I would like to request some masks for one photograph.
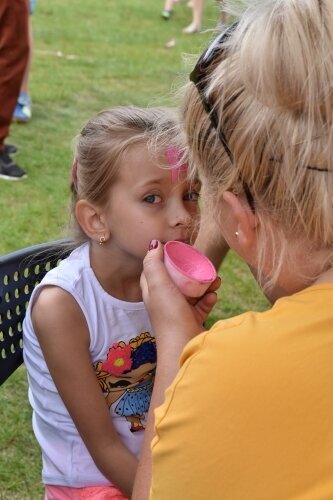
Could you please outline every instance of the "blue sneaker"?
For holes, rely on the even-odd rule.
[[[30,14],[31,16],[34,12],[36,7],[36,4],[37,0],[30,0]]]
[[[32,111],[31,100],[29,96],[23,92],[20,92],[16,106],[13,115],[13,121],[23,123],[29,122],[31,119],[32,115]]]

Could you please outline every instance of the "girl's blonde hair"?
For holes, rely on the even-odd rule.
[[[171,109],[155,108],[142,108],[131,106],[108,109],[101,112],[91,119],[84,127],[75,142],[72,188],[70,232],[70,237],[77,245],[88,239],[75,218],[75,204],[80,199],[85,199],[101,207],[105,206],[109,198],[111,187],[116,180],[120,168],[127,151],[132,147],[143,143],[147,145],[151,154],[156,162],[161,162],[165,158],[166,148],[170,146],[178,147],[183,141],[181,132],[176,114]]]
[[[333,24],[333,0],[267,0],[249,2],[238,23],[220,48],[207,80],[205,95],[216,110],[218,117],[218,131],[213,128],[194,84],[190,83],[186,86],[183,110],[184,120],[193,163],[198,166],[206,186],[206,201],[212,213],[223,190],[241,190],[247,185],[254,200],[254,209],[259,221],[259,272],[263,272],[263,265],[268,244],[273,250],[273,261],[270,273],[270,285],[276,281],[283,263],[294,258],[297,252],[291,252],[289,242],[298,240],[300,245],[306,245],[310,252],[324,249],[325,257],[321,272],[333,264]],[[232,163],[218,138],[219,130],[223,130],[233,157]]]

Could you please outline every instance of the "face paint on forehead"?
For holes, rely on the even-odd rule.
[[[173,183],[176,183],[182,175],[186,173],[188,169],[188,164],[186,163],[180,163],[181,157],[181,152],[178,148],[174,147],[170,147],[166,149],[166,154],[169,166],[171,167],[171,178]]]

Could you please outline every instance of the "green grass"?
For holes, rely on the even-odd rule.
[[[52,0],[39,0],[33,19],[35,46],[30,89],[33,102],[33,119],[29,125],[12,125],[10,141],[21,147],[16,159],[28,173],[28,179],[20,183],[0,182],[1,237],[0,248],[1,254],[36,243],[62,237],[67,218],[67,198],[72,158],[71,147],[72,139],[79,131],[85,121],[101,109],[120,104],[153,105],[169,105],[174,103],[173,92],[186,77],[188,70],[184,62],[184,54],[198,54],[212,36],[209,32],[193,35],[184,35],[181,31],[190,21],[190,11],[184,2],[176,3],[173,19],[167,22],[159,18],[164,1],[148,0],[137,2],[130,0]],[[40,452],[31,429],[31,413],[27,398],[26,374],[23,366],[0,389],[0,500],[17,499],[42,499]],[[267,305],[245,265],[231,252],[222,267],[223,282],[218,304],[211,316],[210,323],[220,318],[237,314],[247,309],[264,309]],[[203,26],[208,29],[214,27],[218,18],[217,3],[213,0],[207,0]],[[177,43],[173,49],[167,49],[164,44],[173,37]]]

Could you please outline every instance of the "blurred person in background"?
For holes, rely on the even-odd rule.
[[[31,17],[30,17],[28,22],[29,38],[29,54],[28,59],[23,78],[17,102],[14,112],[13,117],[13,121],[21,123],[26,123],[30,121],[32,116],[32,106],[31,99],[29,95],[29,82],[32,59],[33,49],[33,35]],[[37,0],[30,0],[30,16],[34,13],[36,6]]]
[[[27,65],[29,51],[28,32],[28,27],[29,7],[28,0],[1,0],[0,5],[0,178],[8,180],[20,180],[26,177],[26,173],[13,159],[11,155],[18,151],[14,145],[5,144],[5,140],[9,134],[9,129],[20,89],[25,69]]]

